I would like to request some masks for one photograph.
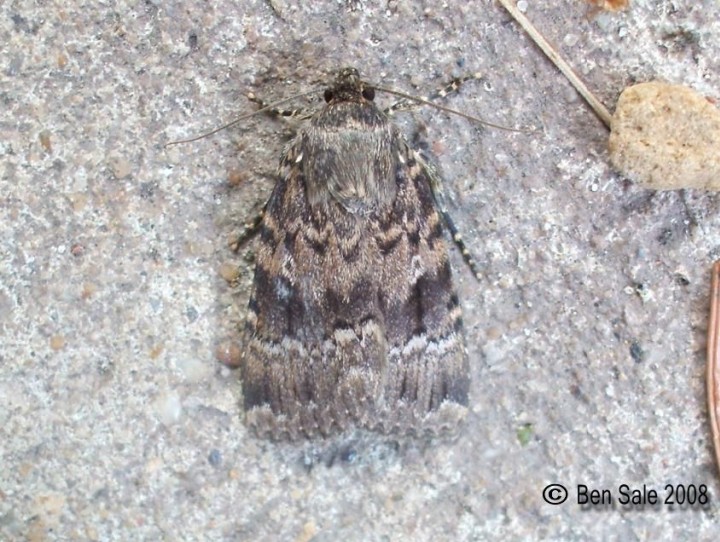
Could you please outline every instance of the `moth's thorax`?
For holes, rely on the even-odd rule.
[[[365,99],[359,95],[343,100],[334,100],[314,115],[311,121],[311,126],[331,130],[351,126],[362,130],[379,126],[386,126],[390,124],[386,114],[382,111],[372,102]]]
[[[388,207],[394,200],[397,192],[396,181],[397,151],[399,136],[384,114],[371,102],[358,95],[354,100],[332,101],[312,119],[309,127],[301,136],[302,165],[309,203],[314,209],[323,208],[333,204],[339,205],[348,213],[362,215]]]

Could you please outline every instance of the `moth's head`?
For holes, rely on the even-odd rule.
[[[374,88],[361,80],[357,69],[353,68],[344,68],[339,73],[331,87],[327,88],[324,93],[324,99],[329,104],[347,101],[362,102],[372,102],[375,94]]]

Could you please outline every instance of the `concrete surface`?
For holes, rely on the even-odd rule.
[[[719,195],[697,191],[656,193],[633,186],[609,168],[606,130],[566,82],[495,2],[290,2],[276,1],[45,3],[19,0],[0,3],[0,224],[0,539],[5,540],[658,540],[709,540],[717,535],[720,488],[710,446],[704,388],[704,355],[710,263],[720,257]],[[340,442],[275,444],[249,436],[242,424],[237,373],[217,362],[217,346],[235,342],[249,292],[253,243],[236,255],[227,249],[227,239],[267,198],[280,151],[292,127],[260,116],[199,142],[164,149],[169,140],[192,136],[254,109],[244,96],[251,91],[274,101],[313,88],[344,65],[354,65],[371,81],[423,95],[452,77],[479,70],[485,76],[443,103],[506,126],[538,127],[532,134],[488,129],[426,107],[396,118],[409,138],[432,149],[443,174],[455,219],[487,276],[479,285],[454,251],[453,264],[463,305],[473,375],[471,416],[461,436],[453,442],[424,442],[353,435]],[[632,1],[629,12],[588,17],[585,2],[528,2],[527,13],[610,108],[625,85],[653,79],[688,85],[716,100],[720,97],[720,5],[712,1]],[[623,508],[617,503],[619,484],[656,489],[664,500],[666,484],[708,485],[709,506]],[[577,484],[612,490],[616,505],[583,510],[576,502]],[[569,501],[556,507],[543,501],[543,488],[553,482],[570,488]]]

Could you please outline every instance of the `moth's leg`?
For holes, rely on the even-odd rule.
[[[457,91],[465,82],[473,80],[480,80],[483,76],[478,72],[454,79],[439,89],[427,96],[420,98],[427,101],[431,101],[444,98],[448,95]],[[387,115],[390,116],[397,112],[410,110],[422,104],[406,98],[399,100],[384,110]]]
[[[264,112],[271,116],[281,118],[296,118],[301,120],[309,118],[313,115],[311,110],[305,108],[287,109],[271,108]],[[265,101],[257,96],[253,93],[249,93],[247,97],[250,101],[258,105],[261,109],[269,105]]]
[[[242,245],[257,233],[263,220],[267,206],[267,201],[260,210],[247,222],[243,226],[240,232],[230,241],[229,245],[232,250],[236,252],[240,249]],[[312,112],[304,108],[288,109],[271,108],[264,112],[271,116],[285,119],[296,118],[301,120],[312,117]],[[267,106],[267,103],[253,93],[249,93],[247,97],[250,101],[257,104],[261,109]]]
[[[229,244],[230,248],[235,252],[239,251],[242,245],[257,233],[264,218],[267,206],[267,202],[256,215],[249,221],[244,224],[241,230],[233,240]]]
[[[476,279],[481,280],[482,275],[476,262],[467,247],[445,204],[445,196],[442,190],[442,181],[440,176],[434,167],[421,156],[419,152],[414,152],[415,158],[422,166],[428,177],[436,207],[440,214],[452,237],[453,241],[460,251],[464,260]]]

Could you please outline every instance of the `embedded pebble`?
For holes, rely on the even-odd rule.
[[[52,152],[52,148],[51,135],[49,131],[43,130],[39,135],[39,140],[41,144],[45,151],[49,153]]]
[[[193,357],[180,357],[176,361],[177,367],[183,374],[188,381],[195,382],[202,382],[211,374],[211,367],[200,360]]]
[[[116,179],[122,179],[128,177],[132,171],[132,167],[130,163],[126,158],[120,157],[113,157],[109,159],[110,168],[112,172]]]
[[[157,398],[154,403],[154,407],[156,414],[162,423],[167,426],[177,422],[180,419],[182,411],[182,406],[180,396],[173,392],[168,392]]]
[[[221,264],[218,271],[220,275],[226,282],[231,283],[238,278],[240,273],[239,268],[236,264],[228,262]]]
[[[215,353],[216,359],[228,367],[235,368],[239,367],[242,360],[242,352],[236,342],[227,339],[217,346]]]
[[[704,97],[686,87],[655,82],[640,84],[626,88],[620,96],[612,121],[609,142],[610,158],[613,164],[622,174],[648,188],[660,190],[695,188],[710,190],[720,190],[720,111]]]
[[[208,457],[208,462],[214,467],[220,466],[222,462],[222,455],[220,451],[216,449],[212,449]]]
[[[66,343],[65,337],[61,335],[55,335],[50,338],[50,345],[51,349],[56,351],[63,349]]]

